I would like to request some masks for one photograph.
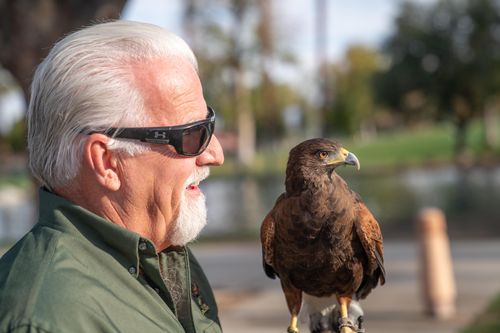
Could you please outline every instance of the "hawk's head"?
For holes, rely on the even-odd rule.
[[[286,180],[287,190],[293,188],[303,188],[302,182],[314,181],[325,176],[329,177],[335,168],[342,165],[351,165],[356,166],[359,170],[360,164],[356,156],[344,148],[337,142],[329,139],[321,138],[305,140],[290,150],[287,168],[287,173]]]

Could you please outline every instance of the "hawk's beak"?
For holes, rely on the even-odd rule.
[[[355,155],[344,148],[340,148],[342,149],[328,161],[328,165],[339,165],[344,164],[356,166],[358,171],[360,168],[360,163],[358,159]]]
[[[345,162],[346,164],[356,166],[357,170],[361,169],[360,168],[360,163],[358,159],[353,153],[349,152],[346,150],[347,154],[348,152],[346,159],[345,157]]]

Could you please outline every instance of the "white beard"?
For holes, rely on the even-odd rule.
[[[207,223],[207,212],[204,195],[201,192],[200,195],[194,198],[189,198],[184,194],[182,195],[180,205],[178,218],[174,222],[169,236],[171,244],[175,246],[183,246],[196,238]],[[197,180],[200,181],[208,176],[209,171],[208,167],[203,167],[192,175],[187,181],[185,185],[187,186]]]

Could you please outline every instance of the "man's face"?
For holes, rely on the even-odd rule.
[[[122,161],[123,185],[120,192],[124,196],[123,200],[134,209],[133,215],[141,216],[145,223],[137,223],[131,227],[134,231],[151,239],[160,250],[172,245],[183,245],[196,236],[206,222],[204,197],[198,185],[208,174],[208,165],[222,165],[224,159],[222,149],[215,135],[206,150],[200,155],[192,157],[178,155],[173,146],[150,144],[151,151],[132,157],[125,157]],[[150,118],[150,122],[147,126],[155,127],[180,125],[207,118],[207,106],[204,100],[200,81],[194,68],[190,63],[177,59],[163,59],[156,62],[147,64],[134,64],[135,83],[140,89],[145,101],[146,111]]]

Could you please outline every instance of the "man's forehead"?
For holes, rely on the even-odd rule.
[[[134,67],[134,77],[135,83],[143,99],[145,107],[151,121],[165,123],[165,125],[175,125],[187,122],[201,119],[206,116],[206,108],[203,97],[203,92],[200,80],[194,67],[189,61],[170,58],[165,58],[147,63],[139,64]],[[156,127],[160,124],[154,124]]]

